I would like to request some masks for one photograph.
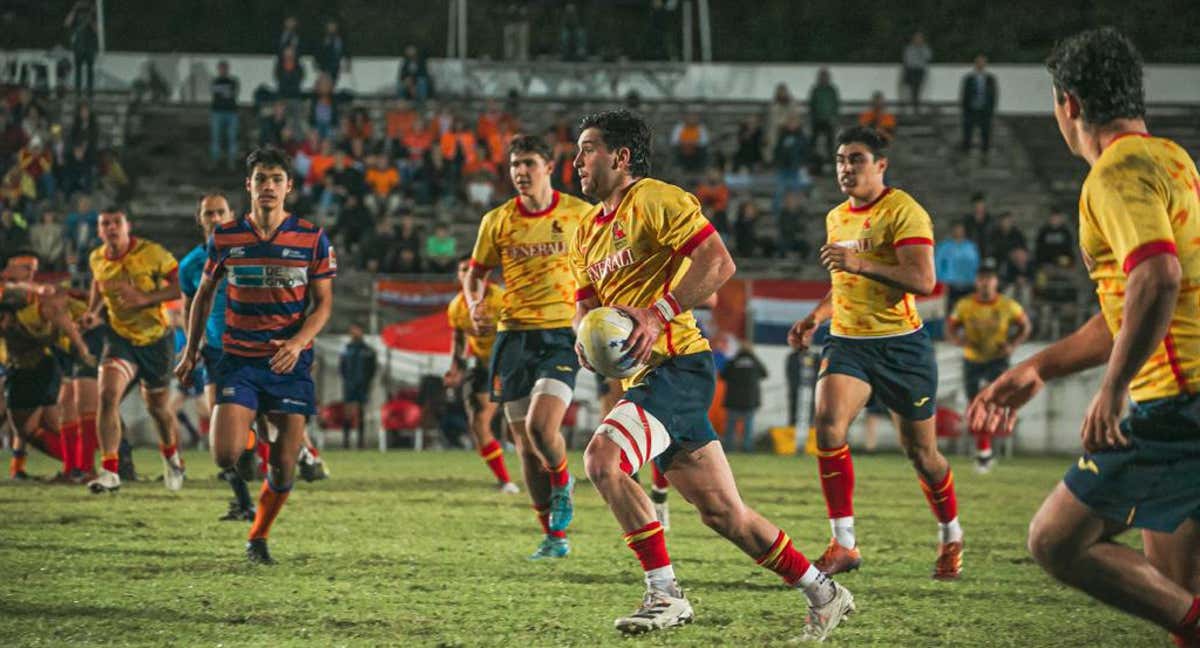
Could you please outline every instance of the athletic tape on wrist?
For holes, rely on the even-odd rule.
[[[666,294],[652,305],[661,321],[665,325],[671,321],[683,311],[679,303],[670,292]]]

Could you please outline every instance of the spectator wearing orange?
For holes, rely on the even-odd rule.
[[[706,176],[696,188],[694,194],[701,204],[702,211],[718,231],[724,235],[729,233],[728,210],[730,193],[720,169],[715,167],[709,169]]]
[[[468,127],[464,120],[456,118],[451,129],[441,135],[439,146],[442,160],[447,172],[447,178],[452,186],[456,186],[462,177],[475,173],[480,167],[480,159],[478,151],[478,142],[474,134]]]
[[[895,115],[887,110],[883,92],[876,91],[872,94],[871,105],[859,115],[858,121],[859,125],[873,128],[891,139],[895,136],[897,121]]]
[[[400,142],[409,131],[413,129],[414,125],[418,118],[417,112],[413,109],[408,101],[401,99],[395,102],[392,108],[385,114],[385,122],[386,136],[389,141]]]
[[[371,140],[374,134],[374,126],[366,110],[360,107],[354,109],[349,117],[349,121],[345,129],[346,140],[356,140],[367,141]]]
[[[310,160],[309,172],[305,184],[311,187],[322,183],[325,175],[334,165],[334,148],[331,140],[322,140],[320,152],[309,156]]]
[[[703,168],[707,157],[707,149],[709,142],[709,134],[697,113],[693,112],[686,115],[683,121],[677,124],[672,131],[670,142],[675,152],[678,163],[685,171],[696,172]]]
[[[387,158],[382,155],[372,155],[370,159],[370,163],[364,177],[366,183],[370,189],[364,201],[366,205],[373,213],[378,214],[394,210],[399,204],[399,196],[396,190],[400,185],[400,176],[398,170],[387,163]]]

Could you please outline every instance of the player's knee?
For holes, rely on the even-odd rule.
[[[1059,577],[1070,570],[1071,553],[1067,543],[1063,542],[1062,537],[1036,515],[1030,524],[1027,543],[1027,547],[1034,560],[1045,570],[1052,575]]]
[[[705,525],[724,536],[730,535],[739,528],[744,517],[744,511],[742,507],[734,506],[724,502],[715,503],[696,503],[702,521]]]
[[[214,462],[220,469],[228,469],[234,467],[242,451],[232,447],[222,447],[215,444],[212,449]]]
[[[585,473],[597,489],[602,489],[619,478],[625,477],[626,473],[621,469],[619,451],[596,443],[589,443],[584,455],[584,461]]]

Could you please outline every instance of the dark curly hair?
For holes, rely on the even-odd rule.
[[[519,134],[512,137],[508,145],[509,155],[520,154],[527,154],[531,153],[541,156],[544,162],[549,162],[553,160],[553,154],[551,148],[544,138],[535,135],[523,134]]]
[[[286,152],[279,148],[270,145],[257,148],[248,155],[246,159],[246,173],[248,178],[252,176],[255,166],[281,167],[289,177],[292,175],[292,169],[291,158]]]
[[[647,177],[651,172],[651,152],[652,130],[646,121],[636,114],[624,109],[589,114],[582,118],[579,125],[580,132],[590,128],[598,129],[606,147],[614,152],[621,148],[630,149],[629,172],[634,177]]]
[[[1060,104],[1065,101],[1065,92],[1076,96],[1081,105],[1082,117],[1087,124],[1102,125],[1121,118],[1143,118],[1145,114],[1142,59],[1134,44],[1113,27],[1103,27],[1082,32],[1060,41],[1053,49],[1045,62],[1053,81],[1056,99]]]
[[[863,126],[853,126],[842,130],[837,134],[836,141],[837,146],[853,143],[859,143],[865,145],[871,152],[875,159],[886,159],[889,143],[889,138],[874,128]]]

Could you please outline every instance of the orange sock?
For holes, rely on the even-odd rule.
[[[250,429],[247,440],[244,450],[249,451],[254,450],[257,445],[257,437],[253,429]]]
[[[102,453],[102,468],[110,472],[117,473],[119,469],[119,454],[115,452],[113,453]]]
[[[291,489],[291,483],[283,488],[275,488],[267,477],[263,483],[260,493],[259,503],[254,522],[250,530],[249,539],[266,539],[273,523],[287,499]]]
[[[570,476],[568,469],[568,461],[565,455],[558,466],[550,469],[550,477],[551,487],[560,488],[567,486],[569,482]]]
[[[17,474],[25,471],[27,456],[25,449],[12,449],[12,458],[10,464],[10,478],[14,478]]]
[[[499,483],[504,484],[510,482],[510,477],[505,464],[503,454],[503,450],[500,444],[497,440],[493,439],[490,443],[480,448],[480,454],[491,470],[497,479]]]
[[[95,412],[81,414],[80,423],[80,432],[82,452],[78,461],[80,468],[86,473],[93,473],[95,469],[95,455],[98,445],[96,418]]]

